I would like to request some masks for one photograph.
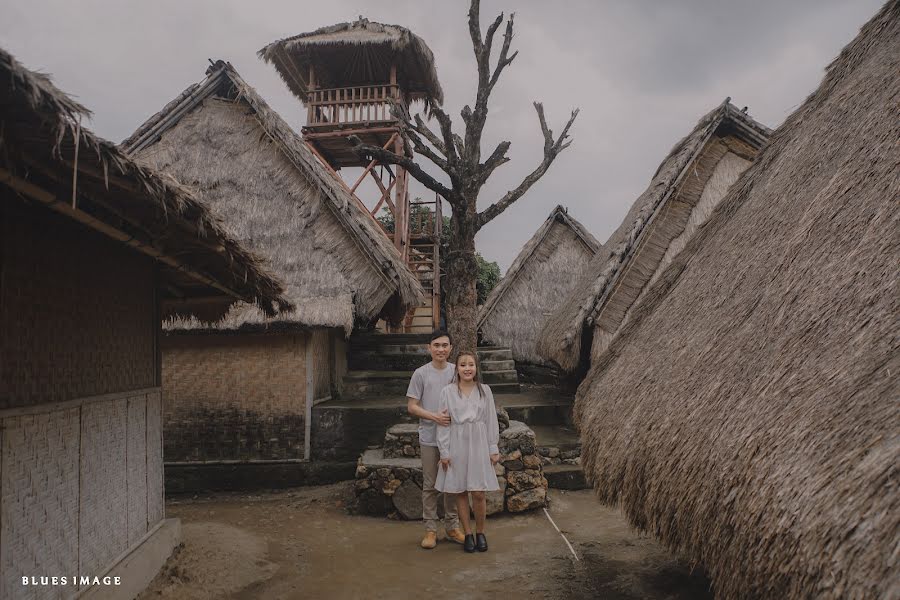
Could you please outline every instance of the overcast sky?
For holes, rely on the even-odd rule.
[[[510,162],[497,171],[481,195],[480,210],[495,200],[534,168],[541,158],[542,140],[532,101],[543,100],[551,127],[558,132],[573,106],[582,110],[572,130],[574,141],[537,185],[478,235],[478,250],[506,270],[521,247],[558,203],[603,241],[615,229],[671,147],[695,126],[697,119],[727,97],[773,129],[819,84],[825,67],[878,9],[882,0],[758,0],[606,1],[484,0],[481,19],[489,23],[500,11],[516,11],[514,48],[521,54],[504,73],[492,97],[484,147],[487,154],[500,140],[511,140]],[[372,20],[406,26],[422,37],[433,50],[448,109],[459,128],[459,109],[473,101],[475,71],[466,21],[468,2],[461,0],[200,1],[0,0],[0,44],[28,67],[52,74],[57,85],[94,111],[93,131],[117,143],[190,84],[203,78],[208,59],[227,59],[295,129],[306,115],[272,68],[256,58],[256,50],[276,39],[364,16]]]

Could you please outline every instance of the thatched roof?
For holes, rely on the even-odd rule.
[[[582,348],[596,318],[607,305],[622,276],[633,266],[638,279],[636,283],[628,282],[628,288],[615,311],[614,322],[619,323],[662,261],[670,259],[666,254],[668,247],[687,227],[693,207],[699,203],[705,187],[723,156],[737,152],[743,159],[751,160],[771,132],[726,100],[702,118],[691,133],[679,141],[660,165],[647,188],[636,200],[621,224],[584,272],[572,292],[545,325],[538,342],[538,353],[568,371],[575,371],[589,347]],[[634,260],[643,249],[648,250],[639,262]],[[725,194],[723,188],[716,199]]]
[[[784,123],[702,229],[668,267],[577,392],[576,415],[583,443],[582,466],[603,502],[622,506],[632,523],[705,566],[718,598],[896,598],[900,589],[898,545],[900,538],[900,404],[900,209],[900,118],[900,1],[891,0],[829,66],[821,85]]]
[[[493,290],[479,311],[477,324],[486,341],[511,346],[515,360],[538,364],[544,362],[535,350],[537,336],[549,315],[569,293],[580,274],[594,255],[601,251],[602,245],[576,220],[561,206],[556,206],[547,219],[523,247],[501,281]]]
[[[80,124],[92,113],[54,86],[48,76],[25,69],[13,56],[0,48],[0,183],[12,189],[21,200],[37,203],[159,260],[164,288],[162,306],[167,314],[201,314],[208,318],[218,318],[237,298],[253,304],[268,315],[291,305],[281,296],[281,284],[262,269],[260,260],[233,239],[195,196],[172,178],[146,169],[124,155],[113,143],[101,139]],[[73,184],[78,193],[73,207]]]
[[[423,40],[404,27],[377,23],[361,17],[357,21],[329,26],[272,42],[259,51],[259,56],[274,66],[293,93],[303,101],[307,101],[309,67],[311,63],[315,66],[318,87],[323,88],[387,82],[391,60],[396,57],[398,64],[398,74],[402,87],[410,93],[412,100],[422,100],[439,104],[443,103],[443,92],[439,82],[431,50]]]
[[[422,288],[377,223],[330,170],[320,162],[305,143],[226,62],[218,61],[208,69],[206,79],[184,91],[121,144],[129,153],[200,188],[203,199],[237,237],[270,262],[273,270],[286,282],[286,294],[296,306],[296,311],[279,315],[277,322],[283,325],[343,327],[349,334],[355,319],[366,321],[379,316],[397,320],[409,308],[421,304]],[[247,306],[236,306],[217,328],[236,329],[275,325]],[[175,328],[193,328],[189,322],[178,322]]]

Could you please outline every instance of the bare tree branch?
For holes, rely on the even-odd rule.
[[[450,175],[450,166],[447,160],[442,157],[423,142],[419,136],[417,130],[413,128],[408,128],[405,132],[405,137],[411,142],[415,153],[421,154],[427,158],[439,168]]]
[[[479,182],[482,184],[486,182],[495,169],[510,160],[506,155],[511,143],[508,141],[502,141],[495,149],[484,164],[480,165],[478,176]]]
[[[428,188],[443,196],[454,208],[459,204],[458,195],[452,190],[443,185],[422,169],[419,165],[409,158],[373,145],[364,144],[358,136],[353,135],[347,138],[353,146],[353,151],[363,159],[376,159],[385,164],[395,164],[403,167],[417,180]]]
[[[517,200],[536,182],[544,175],[559,153],[570,145],[572,141],[566,141],[570,129],[579,112],[577,108],[573,110],[569,119],[559,137],[555,141],[552,132],[547,125],[542,104],[535,101],[534,105],[539,119],[542,132],[544,136],[544,158],[538,167],[531,173],[515,188],[509,191],[498,201],[479,214],[477,218],[477,230],[482,227],[504,211]]]
[[[473,45],[473,49],[477,58],[480,54],[483,48],[480,30],[480,0],[472,0],[468,14],[468,20],[470,36]]]
[[[450,163],[454,166],[462,150],[456,148],[454,136],[452,132],[452,123],[449,115],[439,107],[436,106],[432,108],[432,114],[438,122],[446,151],[445,155]]]
[[[425,124],[420,115],[415,115],[415,122],[408,124],[409,128],[425,138],[442,154],[446,157],[447,155],[447,149],[445,145],[429,127]]]
[[[489,83],[489,90],[492,90],[499,78],[501,73],[505,67],[512,63],[518,54],[518,50],[508,57],[508,54],[513,36],[513,29],[514,13],[511,13],[506,28],[503,45],[500,54],[499,59]]]
[[[502,23],[504,15],[502,11],[495,20],[489,27],[486,33],[482,50],[483,54],[488,57],[490,56],[494,37],[497,30]]]

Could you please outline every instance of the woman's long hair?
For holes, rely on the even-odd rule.
[[[471,356],[475,362],[476,372],[474,380],[479,393],[479,398],[483,399],[485,394],[484,393],[480,363],[477,353],[469,350],[462,350],[457,354],[452,383],[456,383],[457,389],[462,397],[462,392],[460,387],[459,366],[460,359],[465,356]]]

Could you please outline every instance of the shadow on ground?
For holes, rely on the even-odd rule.
[[[489,519],[487,533],[492,548],[485,554],[466,555],[458,545],[444,541],[430,552],[417,547],[422,531],[421,524],[347,514],[351,482],[345,483],[266,494],[226,494],[169,501],[167,514],[182,519],[185,544],[141,597],[198,600],[227,598],[232,600],[314,598],[329,599],[426,597],[433,600],[469,598],[631,599],[683,600],[712,598],[707,579],[649,538],[635,534],[618,511],[601,506],[590,491],[568,492],[552,490],[550,514],[572,543],[580,559],[578,563],[542,511],[524,515],[505,515]]]

